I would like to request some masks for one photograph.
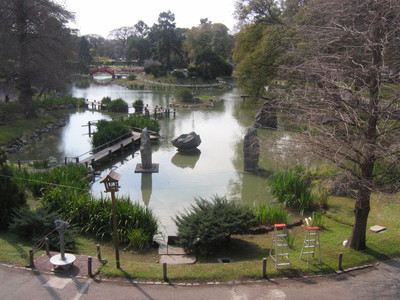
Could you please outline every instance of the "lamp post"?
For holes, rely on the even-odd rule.
[[[116,208],[115,191],[116,192],[119,190],[120,186],[118,185],[121,175],[113,170],[109,170],[111,171],[100,180],[100,183],[104,183],[105,187],[105,192],[111,192],[112,206],[113,229],[113,233],[115,252],[116,262],[116,266],[119,270],[120,266],[119,249],[118,229],[117,225]]]

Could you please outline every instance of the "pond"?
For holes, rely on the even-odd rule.
[[[119,196],[129,196],[132,201],[138,202],[151,208],[159,219],[163,234],[174,235],[176,230],[172,217],[194,203],[196,197],[208,199],[216,195],[225,196],[230,200],[255,205],[272,201],[265,177],[250,174],[243,172],[243,140],[246,129],[253,122],[257,107],[242,100],[240,90],[236,89],[222,90],[214,89],[212,90],[196,90],[202,95],[216,96],[225,100],[213,108],[194,109],[177,108],[176,116],[161,119],[160,142],[152,146],[152,161],[159,164],[159,173],[147,174],[134,173],[137,163],[141,163],[139,151],[125,151],[123,155],[95,168],[102,173],[93,183],[92,191],[95,196],[103,193],[104,189],[98,180],[112,168],[121,175]],[[108,119],[114,116],[105,112],[81,110],[70,114],[66,126],[53,132],[36,143],[29,146],[22,152],[10,156],[10,160],[45,159],[52,156],[61,160],[65,157],[75,157],[89,151],[91,147],[88,128],[83,126],[89,121]],[[158,92],[142,90],[130,90],[114,84],[100,85],[93,83],[86,87],[74,86],[71,91],[73,96],[100,101],[103,97],[122,98],[130,104],[138,98],[150,106],[166,107],[173,96],[172,92]],[[286,154],[286,145],[291,136],[286,132],[278,130],[259,130],[259,134],[264,150],[260,156],[260,165],[271,173],[289,163]],[[195,155],[179,154],[171,143],[171,138],[194,130],[201,138],[200,153]]]

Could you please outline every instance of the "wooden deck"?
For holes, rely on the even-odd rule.
[[[132,131],[132,136],[131,136],[113,145],[93,154],[86,158],[80,161],[79,162],[79,163],[89,165],[87,164],[92,164],[107,157],[111,157],[112,154],[125,148],[129,146],[133,147],[134,145],[140,141],[140,133]]]

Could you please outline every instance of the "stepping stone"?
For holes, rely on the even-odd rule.
[[[161,244],[159,246],[159,251],[158,251],[160,255],[184,255],[186,254],[183,248],[173,245]]]
[[[370,226],[370,230],[376,233],[378,233],[386,230],[386,227],[379,225],[375,225],[371,227]]]
[[[193,264],[196,262],[196,258],[195,255],[161,255],[160,262],[160,264],[166,263],[169,264],[177,265],[182,264]]]

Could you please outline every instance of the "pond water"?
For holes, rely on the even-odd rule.
[[[119,196],[129,196],[132,201],[138,202],[151,208],[159,219],[162,233],[170,235],[175,233],[176,229],[172,217],[194,203],[196,197],[208,199],[216,195],[225,196],[230,200],[254,205],[272,201],[265,178],[243,172],[243,140],[246,128],[253,122],[257,107],[242,100],[240,90],[236,89],[222,90],[198,90],[201,95],[217,96],[225,100],[213,108],[194,109],[178,108],[175,117],[160,119],[162,140],[157,144],[152,146],[152,161],[159,164],[159,173],[147,174],[134,173],[137,163],[141,163],[139,151],[125,151],[123,155],[96,167],[101,173],[93,184],[92,191],[95,196],[103,193],[104,187],[98,180],[112,168],[121,175]],[[76,157],[91,150],[88,128],[83,126],[89,121],[108,119],[114,116],[104,112],[82,110],[73,113],[68,117],[67,126],[53,132],[36,143],[31,145],[19,153],[10,155],[10,159],[45,159],[52,156],[61,160],[65,157]],[[113,99],[119,97],[130,103],[140,98],[150,106],[166,107],[169,101],[173,96],[172,92],[159,92],[127,89],[113,84],[103,85],[92,83],[86,87],[74,86],[71,91],[73,96],[94,100],[100,100],[107,95]],[[268,151],[262,151],[259,164],[271,173],[289,163],[286,153],[286,145],[290,137],[285,131],[259,130],[259,134],[263,148]],[[173,137],[194,131],[201,136],[200,154],[195,155],[185,155],[178,153],[170,141]]]

